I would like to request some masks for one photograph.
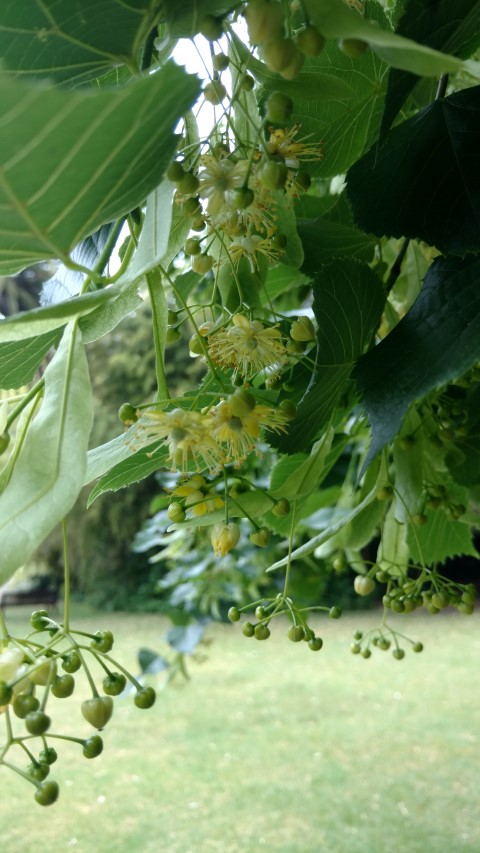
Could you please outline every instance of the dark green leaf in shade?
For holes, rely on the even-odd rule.
[[[298,226],[298,233],[302,241],[305,255],[301,270],[307,274],[313,274],[334,257],[348,257],[368,262],[373,259],[377,239],[353,227],[349,227],[325,218],[313,220],[300,222]]]
[[[305,449],[320,432],[331,417],[340,395],[346,388],[354,363],[371,340],[380,320],[385,301],[385,296],[381,282],[372,270],[365,264],[342,258],[332,266],[325,266],[318,272],[313,283],[314,302],[313,307],[318,326],[318,349],[315,370],[306,393],[297,407],[297,415],[290,425],[287,433],[274,443],[283,452]]]
[[[428,270],[420,295],[410,310],[390,334],[373,349],[359,359],[353,372],[372,426],[372,439],[365,466],[387,444],[391,441],[400,429],[409,405],[430,391],[461,375],[480,359],[480,260],[472,255],[464,259],[454,258],[437,258]]]
[[[69,92],[44,85],[27,86],[6,76],[0,78],[0,274],[10,273],[45,258],[59,258],[64,261],[69,251],[86,236],[93,233],[103,224],[117,219],[140,204],[160,182],[175,148],[176,138],[173,131],[179,119],[194,101],[199,89],[198,79],[172,63],[168,64],[156,73],[110,91]]]
[[[397,34],[413,39],[434,48],[464,59],[471,55],[480,43],[480,0],[409,0],[396,30]],[[408,96],[419,81],[419,77],[407,71],[392,68],[389,73],[384,113],[382,120],[380,137],[384,138]]]
[[[39,365],[51,347],[56,345],[60,334],[56,330],[45,334],[20,341],[0,344],[0,389],[18,389],[32,381]]]
[[[129,0],[128,4],[120,0],[43,0],[39,2],[19,2],[15,0],[2,0],[0,11],[0,53],[6,70],[24,79],[41,78],[60,84],[78,86],[104,74],[116,66],[132,65],[143,40],[158,20],[159,0]]]
[[[480,250],[480,176],[478,152],[480,148],[480,85],[436,101],[405,122],[392,129],[382,147],[375,146],[350,169],[347,176],[347,190],[357,224],[364,230],[380,236],[419,238],[444,252],[462,255]]]

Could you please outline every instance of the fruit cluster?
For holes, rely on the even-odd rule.
[[[258,640],[267,640],[271,634],[269,626],[272,619],[285,615],[291,623],[288,629],[287,634],[289,640],[296,643],[304,640],[312,651],[319,651],[323,646],[323,640],[317,636],[307,621],[309,613],[322,611],[327,613],[331,619],[338,619],[341,615],[341,609],[335,606],[331,607],[318,606],[298,608],[290,597],[284,591],[275,597],[253,602],[240,608],[233,606],[228,610],[228,617],[231,622],[239,622],[241,614],[254,608],[256,622],[245,621],[242,626],[242,633],[247,637],[253,637]]]
[[[110,631],[98,631],[93,634],[68,629],[51,618],[45,609],[32,613],[31,622],[33,630],[27,637],[17,638],[9,635],[3,622],[4,638],[0,648],[0,712],[5,722],[5,742],[0,748],[0,764],[16,772],[35,786],[35,800],[42,805],[50,805],[58,798],[59,786],[55,781],[48,779],[50,768],[57,760],[57,752],[52,743],[61,740],[79,743],[85,758],[91,759],[100,755],[103,750],[103,739],[97,734],[85,737],[73,737],[52,731],[52,716],[46,709],[52,698],[65,699],[73,695],[76,685],[74,673],[82,671],[91,688],[92,697],[81,702],[80,710],[84,718],[94,729],[102,730],[111,718],[114,706],[112,698],[124,692],[128,680],[135,689],[134,704],[141,709],[151,708],[156,698],[154,689],[141,683],[109,655],[115,641]],[[92,659],[104,673],[102,681],[103,694],[99,693],[90,669]],[[25,769],[10,760],[10,751],[30,762]],[[23,720],[24,731],[15,731],[15,720]]]

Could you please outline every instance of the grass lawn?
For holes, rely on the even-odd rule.
[[[432,618],[418,613],[396,619],[400,630],[425,643],[425,651],[396,662],[389,652],[376,651],[368,661],[349,653],[352,631],[374,626],[379,614],[369,613],[323,621],[318,629],[326,644],[318,654],[287,640],[283,624],[275,624],[268,642],[243,638],[238,625],[213,625],[209,630],[208,660],[191,666],[192,681],[162,689],[153,710],[138,711],[130,698],[117,700],[113,719],[104,732],[105,752],[93,761],[84,760],[79,746],[59,743],[60,758],[50,774],[62,786],[59,801],[49,809],[38,806],[28,783],[1,767],[1,853],[22,853],[72,850],[81,853],[246,853],[263,849],[283,853],[480,853],[480,644],[480,616],[464,617],[448,611]],[[159,649],[166,623],[157,616],[109,614],[95,617],[82,614],[73,622],[81,630],[110,628],[116,636],[114,655],[136,672],[136,649],[141,645]],[[95,733],[81,717],[79,703],[89,692],[80,678],[77,691],[69,700],[52,699],[53,728],[82,737]],[[22,617],[10,610],[9,622],[13,634]]]

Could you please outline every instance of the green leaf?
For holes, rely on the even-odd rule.
[[[46,86],[28,86],[6,77],[0,77],[0,274],[12,272],[45,258],[66,258],[69,252],[82,238],[98,229],[102,224],[116,219],[138,206],[159,183],[175,148],[176,140],[173,131],[179,119],[196,97],[199,87],[198,80],[170,62],[158,72],[111,91],[67,92]]]
[[[162,262],[167,251],[172,223],[172,204],[174,189],[174,184],[166,178],[155,191],[148,196],[144,221],[137,249],[123,277],[125,280],[135,278],[149,271]]]
[[[440,510],[431,513],[427,512],[428,522],[424,525],[415,529],[415,536],[412,530],[409,531],[408,542],[412,561],[420,564],[423,560],[427,566],[436,563],[444,563],[447,558],[458,556],[469,556],[478,557],[478,553],[472,542],[472,533],[469,526],[458,521],[450,521],[442,511]]]
[[[309,278],[294,268],[283,264],[278,264],[277,266],[269,268],[267,274],[264,287],[263,299],[263,303],[267,305],[268,299],[272,300],[279,296],[287,293],[293,289],[309,283]]]
[[[353,373],[366,407],[372,429],[372,440],[365,465],[398,433],[409,404],[432,390],[461,375],[480,359],[480,260],[469,255],[465,260],[437,258],[428,270],[420,295],[410,310],[389,335],[374,348],[359,359]]]
[[[413,38],[430,47],[450,53],[461,58],[469,57],[480,43],[480,0],[440,0],[428,0],[409,0],[396,30],[397,34]],[[419,76],[392,68],[389,74],[388,85],[380,137],[383,139],[409,94],[418,82]]]
[[[276,199],[275,213],[275,224],[278,232],[284,235],[287,239],[286,247],[281,256],[282,263],[295,267],[297,269],[301,267],[304,259],[304,252],[302,243],[297,228],[297,223],[293,206],[286,199],[283,191],[276,191],[274,195]]]
[[[408,525],[397,520],[397,516],[395,502],[393,502],[389,508],[382,527],[382,534],[377,554],[377,562],[378,566],[391,574],[399,573],[408,566],[410,554],[410,550],[407,539],[408,529]]]
[[[168,308],[162,278],[158,270],[153,270],[146,274],[147,283],[152,311],[152,327],[155,350],[155,365],[157,385],[157,399],[164,399],[170,397],[165,370],[165,352],[166,336],[168,321]]]
[[[281,438],[276,444],[282,452],[305,448],[327,423],[333,412],[339,396],[347,385],[354,363],[370,340],[379,322],[383,309],[385,298],[381,282],[368,266],[354,261],[344,259],[331,266],[324,266],[313,281],[314,304],[313,308],[318,325],[318,350],[315,368],[308,390],[298,406],[296,418],[291,422],[287,435]]]
[[[129,485],[140,481],[164,466],[168,450],[164,448],[159,449],[157,442],[134,453],[130,452],[129,457],[113,467],[98,481],[88,497],[87,508],[101,495],[106,492],[117,491]]]
[[[480,85],[436,101],[405,122],[392,129],[382,147],[375,146],[350,169],[347,178],[347,190],[357,224],[362,228],[379,236],[409,237],[423,240],[444,252],[463,255],[467,252],[480,250],[480,196],[477,164],[480,127]]]
[[[44,0],[32,3],[19,3],[15,0],[3,0],[0,11],[0,51],[5,69],[22,78],[43,78],[58,83],[77,86],[102,75],[112,67],[133,64],[140,45],[158,18],[158,0],[131,0],[127,3],[117,0]]]
[[[367,262],[372,261],[377,242],[376,238],[366,234],[355,228],[331,221],[325,217],[311,221],[300,222],[298,226],[298,233],[302,241],[305,255],[302,271],[308,274],[313,274],[322,266],[330,262],[333,257],[348,257]]]
[[[425,499],[424,486],[424,461],[429,452],[431,445],[427,446],[426,436],[422,428],[421,418],[413,407],[408,413],[403,424],[402,436],[413,436],[415,440],[414,445],[405,449],[401,446],[401,442],[395,440],[393,454],[395,477],[395,516],[397,521],[402,524],[406,523],[414,516],[422,513]]]
[[[72,324],[65,331],[57,353],[45,372],[45,394],[39,412],[31,423],[8,484],[0,498],[0,539],[2,543],[2,556],[0,568],[0,582],[5,581],[13,571],[23,564],[45,537],[65,516],[72,507],[82,487],[86,466],[86,454],[93,417],[88,367],[84,349],[76,324]]]
[[[444,73],[455,73],[461,69],[463,63],[459,60],[374,25],[371,21],[346,5],[343,0],[305,0],[304,5],[309,16],[327,38],[347,39],[358,39],[367,43],[373,51],[392,67],[404,69],[421,76],[434,76]]]
[[[59,335],[55,331],[21,341],[0,344],[0,389],[18,389],[32,381],[39,365],[51,347],[56,345]]]
[[[137,309],[142,303],[142,299],[139,294],[139,289],[144,278],[139,279],[128,283],[124,283],[119,287],[117,295],[86,315],[82,317],[79,324],[85,344],[89,343],[102,337],[112,331],[121,321],[126,316]]]
[[[317,488],[326,473],[326,463],[331,449],[334,436],[334,431],[331,427],[321,439],[315,443],[309,456],[302,454],[295,454],[291,456],[287,456],[276,465],[273,471],[270,486],[270,491],[274,496],[287,498],[289,500],[305,497]]]
[[[71,319],[89,314],[109,302],[113,303],[132,288],[132,282],[118,283],[102,290],[93,292],[45,307],[35,309],[0,320],[0,342],[21,341],[27,338],[45,334],[66,325]]]
[[[136,434],[135,425],[128,430],[106,443],[88,451],[87,458],[87,466],[84,483],[85,485],[101,477],[112,468],[130,457],[134,454],[133,443]]]

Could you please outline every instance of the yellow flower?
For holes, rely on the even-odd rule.
[[[258,259],[257,254],[263,255],[267,259],[269,263],[274,264],[278,261],[281,252],[276,248],[269,238],[262,237],[259,235],[248,235],[243,237],[238,237],[233,240],[228,247],[228,251],[231,261],[237,265],[242,257],[247,257],[252,273],[258,268]]]
[[[237,543],[240,537],[240,530],[238,524],[231,522],[233,523],[225,524],[219,523],[213,526],[211,533],[211,540],[215,556],[222,557],[226,555]]]
[[[172,470],[178,470],[186,471],[189,464],[193,462],[198,470],[217,470],[223,462],[221,449],[212,437],[211,432],[211,417],[198,412],[177,409],[167,412],[158,411],[153,409],[144,412],[137,423],[136,433],[144,446],[158,440],[168,447],[169,457],[172,463]]]
[[[288,168],[295,169],[299,166],[301,161],[308,162],[323,159],[324,155],[322,149],[323,141],[316,143],[307,141],[309,137],[304,137],[297,140],[296,137],[302,126],[298,124],[289,129],[272,129],[268,144],[268,149],[271,154],[279,154],[285,159],[285,163]]]
[[[232,325],[209,336],[208,341],[208,352],[213,361],[225,368],[233,368],[243,376],[251,376],[266,368],[285,363],[287,354],[279,329],[275,326],[267,327],[257,320],[250,320],[242,314],[237,314],[232,317]]]
[[[246,160],[235,163],[227,158],[218,160],[212,155],[207,154],[202,157],[204,168],[200,171],[198,176],[200,183],[198,194],[203,198],[208,198],[207,211],[210,216],[214,216],[218,214],[226,203],[226,194],[243,185],[248,164]]]
[[[213,489],[207,485],[207,481],[203,477],[196,475],[178,486],[173,490],[172,495],[185,498],[184,504],[187,509],[186,516],[188,518],[198,517],[222,508],[224,506],[224,502],[222,498],[214,493]]]
[[[226,462],[233,462],[238,466],[255,448],[263,427],[276,431],[284,431],[290,418],[283,410],[256,403],[252,409],[240,415],[234,401],[235,395],[231,399],[220,403],[212,410],[213,426],[213,434],[217,442],[221,443],[226,445]]]

